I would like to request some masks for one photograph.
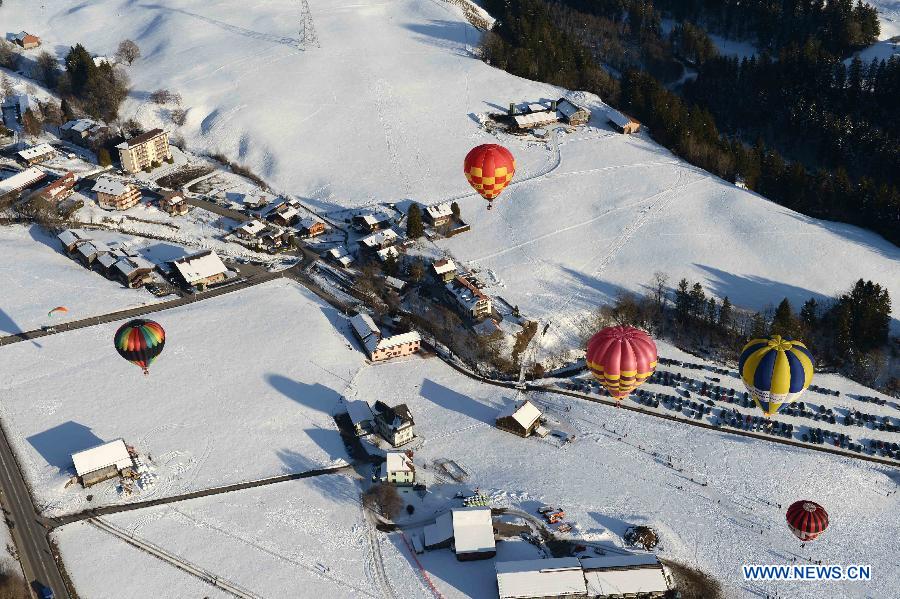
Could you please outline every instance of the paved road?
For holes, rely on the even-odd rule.
[[[68,598],[69,593],[51,550],[47,535],[48,531],[34,509],[30,494],[16,460],[4,434],[0,434],[0,492],[5,513],[18,551],[18,555],[28,582],[37,581],[51,589],[57,599]]]

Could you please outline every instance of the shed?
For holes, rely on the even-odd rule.
[[[495,566],[499,595],[499,599],[535,599],[547,597],[562,598],[580,598],[587,597],[587,589],[579,559],[571,558],[559,558],[497,562]]]
[[[454,549],[457,559],[461,561],[488,559],[496,555],[496,547],[490,507],[469,507],[453,509],[452,514],[454,545]]]
[[[524,437],[528,436],[540,425],[541,411],[528,400],[516,403],[512,403],[499,412],[495,422],[497,427],[502,430]]]
[[[354,427],[355,434],[358,436],[363,436],[373,432],[373,426],[374,416],[371,406],[365,401],[361,400],[347,401],[347,413]]]
[[[610,109],[607,114],[608,122],[619,132],[625,134],[630,134],[638,132],[640,128],[640,123],[634,119],[614,109]]]
[[[13,37],[13,42],[25,49],[31,49],[40,46],[41,42],[40,38],[37,36],[24,31],[22,31]]]
[[[73,454],[71,456],[77,475],[85,487],[116,476],[125,468],[133,466],[133,462],[123,439],[120,438]]]
[[[626,555],[608,555],[600,557],[582,559],[581,563],[590,597],[609,599],[621,597],[641,597],[654,598],[664,596],[669,589],[663,567],[654,554],[630,554]]]

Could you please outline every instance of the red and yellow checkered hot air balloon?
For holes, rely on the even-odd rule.
[[[640,329],[624,326],[615,326],[602,329],[588,341],[586,353],[586,363],[591,372],[617,401],[622,399],[649,378],[656,368],[658,356],[656,346],[650,335]]]
[[[488,210],[492,207],[491,203],[503,190],[512,179],[515,172],[515,160],[509,150],[497,144],[485,144],[473,148],[467,155],[464,162],[464,173],[471,186],[483,197],[488,201]]]

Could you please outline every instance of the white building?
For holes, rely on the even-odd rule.
[[[552,558],[543,559],[497,562],[495,566],[499,595],[499,599],[536,599],[548,597],[558,598],[575,597],[581,598],[587,596],[586,582],[578,558]]]
[[[389,247],[398,242],[399,238],[398,234],[393,229],[386,229],[370,235],[359,240],[359,243],[364,247],[370,250],[375,251]]]
[[[45,178],[46,174],[38,168],[30,167],[7,178],[0,181],[0,199],[7,194],[19,191]]]
[[[350,318],[350,323],[356,335],[362,343],[371,360],[375,362],[385,360],[396,357],[407,356],[418,352],[421,346],[421,336],[416,332],[408,332],[383,338],[381,331],[369,315],[365,313],[360,313]]]
[[[210,285],[222,282],[227,278],[228,269],[213,250],[205,250],[167,263],[174,269],[177,279],[186,286],[202,290]]]
[[[121,438],[72,454],[71,456],[77,475],[85,487],[119,475],[122,470],[133,466],[133,461],[124,442]]]
[[[415,467],[411,459],[402,451],[391,451],[386,453],[386,461],[382,464],[381,475],[382,480],[389,483],[399,485],[413,485],[415,482]]]
[[[106,209],[125,210],[134,206],[140,201],[141,197],[140,190],[134,185],[126,181],[110,177],[102,176],[97,179],[95,184],[91,190],[97,194],[97,199],[99,206]]]
[[[581,564],[586,582],[589,596],[594,598],[609,599],[624,597],[638,597],[654,598],[664,596],[670,588],[662,565],[654,554],[630,554],[628,555],[608,555],[600,557],[582,559]]]
[[[413,440],[415,436],[414,429],[414,421],[406,404],[401,404],[391,407],[378,400],[374,406],[375,417],[374,422],[376,428],[383,438],[396,448]]]

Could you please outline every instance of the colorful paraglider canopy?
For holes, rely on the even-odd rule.
[[[48,317],[53,315],[58,314],[68,313],[68,308],[64,306],[59,306],[52,309],[48,312]]]
[[[114,337],[114,344],[119,354],[125,359],[143,369],[144,373],[148,375],[148,367],[158,356],[163,350],[165,343],[165,331],[159,324],[153,321],[141,319],[135,319],[119,327]]]
[[[650,377],[656,368],[658,356],[656,346],[650,335],[639,329],[626,326],[606,327],[593,336],[587,344],[586,357],[587,367],[614,398],[621,400]]]
[[[777,412],[782,404],[795,401],[810,385],[814,370],[813,356],[802,342],[775,335],[769,338],[753,339],[744,346],[739,361],[739,370],[742,380],[758,406],[768,416]]]
[[[515,171],[515,161],[508,149],[496,144],[485,144],[473,148],[467,155],[464,162],[464,173],[471,186],[484,198],[488,201],[488,209],[491,209],[491,201],[498,196],[513,178]]]
[[[787,524],[793,534],[802,541],[814,540],[827,529],[829,522],[828,514],[822,506],[814,502],[806,500],[801,500],[790,505],[786,513]]]

